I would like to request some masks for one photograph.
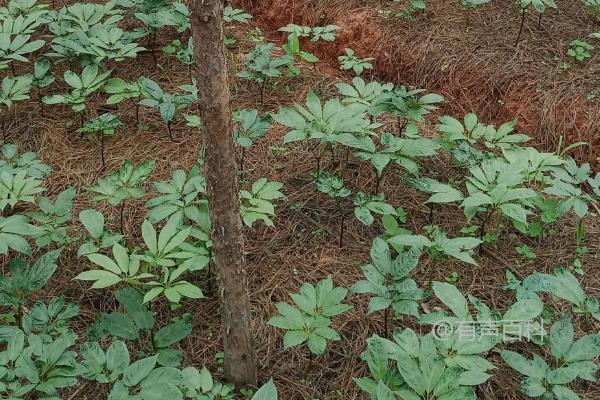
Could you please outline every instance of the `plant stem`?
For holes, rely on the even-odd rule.
[[[6,122],[4,118],[2,118],[2,124],[1,122],[2,128],[2,137],[3,143],[6,143]]]
[[[542,21],[542,19],[543,13],[539,13],[538,28],[539,29],[541,29]]]
[[[244,147],[242,147],[242,151],[240,165],[240,170],[242,174],[244,171],[244,166],[245,156],[246,148]]]
[[[388,321],[389,315],[389,307],[385,309],[384,318],[384,337],[387,338],[389,337]]]
[[[335,151],[333,145],[332,146],[330,143],[329,148],[331,154],[332,160],[332,168],[334,168],[335,170],[336,162],[335,155]]]
[[[174,142],[175,142],[172,132],[171,127],[171,123],[170,121],[166,123],[167,127],[167,130],[171,141]]]
[[[122,201],[120,205],[120,230],[123,235],[124,233],[124,209],[125,201]]]
[[[259,109],[262,109],[263,104],[264,100],[264,93],[267,83],[268,78],[265,78],[261,86],[260,87],[260,105]]]
[[[104,135],[102,132],[101,135],[100,139],[101,145],[101,155],[102,167],[104,170],[106,166],[105,159],[105,148]]]
[[[485,233],[485,227],[492,214],[492,212],[487,210],[485,218],[482,221],[481,225],[480,226],[480,240],[482,241],[479,246],[478,252],[480,255],[483,249],[483,240]]]
[[[383,174],[379,175],[381,174],[377,171],[376,172],[376,176],[375,189],[373,194],[376,195],[379,193],[380,185]]]
[[[522,33],[524,25],[526,12],[526,9],[522,9],[522,15],[520,27],[518,36],[514,46],[516,47],[518,44],[521,38]]]
[[[336,199],[337,206],[339,211],[340,211],[341,217],[340,231],[339,238],[339,248],[343,248],[343,239],[345,224],[345,214],[343,209],[339,200]]]
[[[41,90],[38,86],[37,90],[38,94],[38,99],[40,106],[40,113],[43,118],[44,116],[44,104],[42,98]]]
[[[208,292],[209,296],[212,296],[213,289],[212,284],[212,271],[211,267],[212,263],[213,262],[209,261],[208,266],[207,272],[208,286]]]
[[[15,67],[13,62],[10,63],[12,74],[13,76],[17,76],[16,75]]]

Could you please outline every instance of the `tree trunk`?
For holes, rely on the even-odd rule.
[[[222,328],[224,340],[224,368],[227,381],[237,385],[246,384],[257,385],[256,358],[251,327],[251,310],[247,282],[247,275],[243,244],[243,230],[240,212],[240,205],[232,122],[223,29],[223,0],[195,0],[193,3],[192,28],[199,95],[199,106],[202,119],[204,123],[203,140],[206,153],[205,166],[210,214],[213,227],[213,245],[215,268],[218,281],[222,312]]]

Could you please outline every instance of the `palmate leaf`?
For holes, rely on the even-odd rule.
[[[109,173],[107,177],[98,181],[98,185],[94,186],[84,186],[86,190],[96,194],[91,198],[95,201],[105,200],[113,205],[117,205],[126,200],[132,198],[141,198],[145,192],[141,185],[149,176],[152,172],[155,166],[155,160],[146,160],[135,166],[130,160],[126,160],[119,170]]]
[[[0,276],[0,303],[14,306],[22,304],[27,300],[27,296],[43,287],[54,273],[57,267],[56,263],[62,249],[59,249],[48,252],[40,257],[29,267],[25,261],[19,258],[12,259],[9,265],[10,271],[10,276]]]
[[[275,206],[272,201],[284,197],[284,195],[280,190],[284,184],[277,182],[270,182],[265,178],[261,178],[252,184],[251,191],[243,190],[240,191],[241,206],[240,211],[243,220],[246,225],[250,227],[258,220],[262,220],[267,226],[273,226],[273,222],[271,219],[275,214]]]
[[[280,77],[282,74],[281,68],[289,65],[294,59],[288,55],[272,58],[271,54],[275,47],[271,42],[267,44],[259,44],[251,51],[245,55],[245,70],[235,75],[244,79],[253,80],[260,83],[264,83],[267,79]]]
[[[359,192],[355,197],[353,201],[355,206],[354,213],[356,218],[362,223],[366,225],[371,225],[374,221],[373,213],[384,215],[396,215],[396,211],[394,207],[384,202],[384,193],[375,196],[371,196],[363,192]]]
[[[51,173],[52,168],[41,161],[34,152],[28,152],[20,153],[18,147],[12,144],[5,144],[0,147],[0,152],[1,156],[0,161],[0,171],[11,171],[14,175],[20,170],[27,170],[27,177],[32,177],[40,180]]]
[[[271,123],[272,117],[268,115],[259,116],[258,111],[254,109],[242,109],[234,113],[233,119],[236,126],[234,130],[234,134],[237,144],[243,147],[248,148],[253,144],[253,140],[263,137]]]
[[[32,77],[28,75],[23,76],[13,77],[5,77],[2,81],[2,89],[0,93],[0,103],[4,104],[6,108],[10,109],[15,102],[29,99],[29,93],[31,89],[32,81]]]
[[[37,195],[45,190],[41,185],[41,181],[32,177],[27,177],[27,170],[19,170],[14,174],[8,171],[4,171],[0,172],[0,210],[4,211],[8,206],[12,210],[20,202],[35,203]]]
[[[34,237],[44,232],[39,228],[28,223],[28,219],[23,215],[15,215],[7,217],[0,217],[0,254],[7,254],[10,248],[18,252],[29,255],[31,254],[31,248],[26,239],[26,237]]]
[[[4,22],[0,22],[2,30],[0,30],[0,70],[7,68],[8,64],[13,61],[28,62],[27,56],[43,47],[46,41],[41,40],[30,40],[33,38],[28,34],[17,34],[5,31],[11,28],[6,19]]]

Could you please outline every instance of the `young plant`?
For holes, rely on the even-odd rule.
[[[374,104],[377,99],[385,93],[392,91],[394,87],[393,83],[382,84],[375,81],[367,83],[360,77],[354,77],[351,84],[345,83],[340,83],[336,84],[339,94],[343,97],[342,102],[351,104],[356,103],[362,104],[368,107],[368,112],[372,114],[370,109]]]
[[[235,9],[230,6],[226,6],[223,11],[224,11],[223,18],[225,22],[230,23],[232,22],[247,23],[253,18],[251,14],[248,13],[242,9]]]
[[[204,177],[200,173],[199,167],[195,166],[190,171],[188,175],[184,170],[177,170],[172,173],[172,177],[170,182],[153,182],[152,187],[161,194],[149,200],[143,206],[150,209],[146,217],[150,223],[154,224],[164,220],[173,221],[178,225],[184,225],[185,219],[192,219],[198,212],[198,208],[203,200],[198,198],[206,193],[206,185]]]
[[[81,244],[76,255],[79,257],[95,253],[99,253],[101,249],[111,248],[123,239],[123,235],[119,234],[115,234],[105,228],[105,222],[104,215],[100,212],[94,209],[84,209],[79,214],[79,219],[81,223],[85,228],[88,234],[88,239]]]
[[[570,42],[570,46],[567,52],[567,55],[575,59],[580,62],[584,61],[586,59],[591,58],[590,51],[595,47],[586,42],[581,40],[574,40]]]
[[[145,78],[141,78],[140,85],[144,97],[139,104],[154,108],[158,110],[166,126],[171,141],[175,141],[172,132],[172,124],[179,110],[193,103],[196,99],[195,86],[185,85],[179,87],[191,93],[184,95],[178,93],[172,94],[163,92],[159,85],[151,79]]]
[[[65,104],[70,106],[73,110],[81,115],[81,127],[83,127],[84,121],[84,112],[86,108],[86,104],[87,98],[102,87],[112,72],[111,70],[104,72],[100,72],[98,65],[92,64],[84,68],[80,76],[69,70],[64,73],[64,80],[73,90],[69,93],[57,95],[51,95],[43,97],[43,102],[50,105],[59,104]]]
[[[334,287],[332,278],[328,277],[320,282],[315,286],[309,283],[302,283],[299,293],[291,294],[292,299],[296,306],[291,306],[286,303],[277,303],[276,307],[280,315],[275,316],[269,320],[268,324],[272,326],[286,330],[283,340],[285,349],[306,343],[309,349],[310,362],[312,365],[312,354],[318,355],[323,354],[329,340],[337,341],[341,339],[339,335],[331,326],[331,318],[350,310],[352,306],[342,303],[348,292],[346,288]]]
[[[354,49],[346,48],[345,51],[345,55],[339,56],[338,60],[340,63],[340,70],[352,70],[356,76],[360,76],[365,70],[373,70],[373,65],[369,62],[375,60],[375,58],[369,57],[362,59],[355,55]]]
[[[24,18],[20,16],[14,19],[11,17],[0,18],[0,70],[6,69],[10,65],[12,69],[13,77],[15,74],[14,61],[29,62],[27,57],[44,46],[45,40],[32,40],[32,32],[23,32],[25,27]],[[34,15],[33,20],[37,19]]]
[[[262,106],[264,99],[264,91],[269,80],[273,78],[278,78],[282,76],[281,68],[288,66],[294,59],[288,55],[272,58],[271,54],[275,47],[271,42],[267,44],[259,44],[251,51],[245,55],[245,70],[240,72],[235,75],[241,78],[257,82],[260,86],[260,105]]]
[[[145,192],[141,185],[149,176],[155,168],[155,160],[147,160],[135,166],[130,160],[126,160],[119,170],[109,173],[106,178],[99,180],[97,186],[85,186],[84,189],[95,194],[91,197],[93,201],[100,201],[104,200],[114,206],[120,206],[119,210],[120,218],[120,232],[124,233],[124,210],[125,202],[129,199],[138,199],[144,196]]]
[[[312,28],[312,32],[311,42],[317,42],[320,40],[331,42],[336,39],[336,34],[337,30],[341,29],[340,26],[331,24],[324,26],[320,26]]]
[[[12,144],[5,144],[0,147],[0,171],[9,171],[13,174],[15,174],[20,170],[26,170],[26,176],[35,178],[41,180],[52,172],[52,168],[41,161],[34,152],[28,152],[20,153],[18,147]]]
[[[300,44],[298,36],[294,33],[288,36],[288,42],[281,47],[286,53],[289,56],[293,59],[299,58],[309,63],[315,63],[319,61],[318,57],[311,53],[300,50]],[[300,70],[296,66],[290,63],[288,67],[294,75],[300,75]]]
[[[262,220],[268,227],[274,227],[273,222],[271,219],[275,214],[275,207],[272,201],[284,197],[284,195],[280,190],[284,184],[277,182],[270,182],[265,178],[261,178],[252,185],[251,191],[240,190],[241,207],[240,211],[244,224],[250,227],[258,220]]]
[[[385,196],[383,192],[373,196],[367,194],[363,192],[358,192],[353,201],[355,206],[354,213],[355,217],[362,223],[367,226],[371,225],[374,221],[373,213],[384,215],[397,215],[394,207],[384,202]]]
[[[60,255],[62,248],[48,252],[41,256],[29,267],[26,261],[20,258],[14,258],[9,261],[9,269],[10,275],[0,275],[0,305],[11,307],[15,312],[20,307],[26,304],[30,295],[44,287],[57,269],[57,261]]]
[[[32,85],[37,88],[38,96],[40,107],[41,114],[44,115],[43,103],[42,98],[41,89],[45,88],[54,82],[55,78],[50,70],[51,66],[51,62],[46,58],[41,58],[35,61],[33,74]]]
[[[403,86],[399,86],[392,90],[382,93],[375,101],[370,111],[376,116],[384,112],[388,112],[394,114],[398,121],[398,135],[402,135],[403,131],[407,126],[409,121],[413,121],[420,122],[424,121],[424,116],[437,109],[437,105],[445,100],[441,95],[434,93],[430,93],[420,96],[425,90],[421,89],[408,90]]]
[[[533,359],[529,359],[518,353],[508,350],[501,351],[501,355],[504,361],[513,369],[526,377],[522,381],[522,393],[529,397],[549,399],[571,399],[576,400],[580,398],[568,385],[578,379],[596,382],[596,374],[600,367],[594,361],[600,354],[600,336],[596,334],[586,335],[574,342],[574,330],[570,319],[565,317],[552,325],[549,337],[550,352],[554,360],[551,367],[539,354],[533,353]]]
[[[82,136],[86,136],[89,138],[93,138],[100,141],[101,145],[101,151],[100,151],[103,170],[106,166],[105,157],[105,136],[113,137],[117,129],[123,127],[123,124],[117,115],[110,113],[105,113],[96,118],[85,122],[83,127],[77,130]]]
[[[8,112],[16,102],[26,100],[30,98],[29,94],[32,84],[32,77],[28,75],[24,75],[26,76],[8,77],[3,78],[0,94],[0,105],[3,105],[6,109],[5,116]],[[2,138],[5,143],[7,138],[6,124],[6,120],[3,115],[1,118],[2,134]]]
[[[515,43],[515,47],[517,46],[521,38],[525,20],[526,13],[532,6],[539,14],[539,19],[538,24],[540,28],[541,26],[542,16],[546,9],[546,7],[557,9],[556,5],[555,0],[517,0],[517,4],[521,10],[521,22],[517,39]]]
[[[317,191],[326,195],[335,200],[337,208],[341,218],[339,240],[339,247],[343,248],[343,239],[345,224],[346,213],[344,201],[351,194],[351,190],[344,186],[344,180],[339,176],[325,171],[321,171],[313,174],[314,183]]]
[[[270,126],[273,118],[268,114],[260,116],[256,109],[242,109],[233,113],[234,129],[234,135],[236,143],[242,147],[242,152],[240,164],[240,170],[244,172],[244,162],[246,149],[251,147],[253,145],[253,141],[266,135],[267,130]]]
[[[55,202],[46,197],[42,197],[38,198],[37,203],[40,210],[24,213],[39,225],[38,226],[42,231],[36,238],[36,244],[41,247],[50,245],[51,243],[66,244],[76,240],[69,236],[69,227],[63,224],[72,222],[72,212],[74,200],[76,193],[74,187],[69,187],[57,195]]]
[[[142,85],[142,79],[132,82],[124,80],[120,78],[110,78],[102,88],[102,91],[110,95],[106,103],[108,105],[115,105],[120,103],[123,101],[128,100],[135,106],[136,112],[136,122],[139,126],[140,122],[139,107],[142,95],[143,95],[141,87]]]
[[[491,0],[460,0],[461,6],[465,9],[467,17],[466,24],[467,29],[469,28],[470,24],[470,18],[472,10],[474,10],[477,6],[488,3]]]
[[[14,212],[16,206],[21,202],[30,203],[35,203],[37,195],[45,190],[42,186],[42,181],[32,177],[27,177],[27,171],[23,169],[17,169],[14,174],[8,170],[0,170],[0,212],[6,215]]]
[[[183,357],[181,352],[171,347],[189,336],[192,331],[192,317],[188,314],[183,314],[181,318],[176,318],[165,326],[152,332],[157,328],[153,314],[143,303],[143,295],[133,288],[126,288],[115,292],[115,296],[123,311],[100,315],[88,333],[88,339],[92,341],[99,341],[108,335],[131,341],[137,341],[142,347],[144,353],[154,355],[160,365],[167,367],[175,367],[179,365]],[[152,340],[141,340],[146,337]]]
[[[43,233],[42,229],[30,224],[26,216],[17,214],[7,217],[0,217],[0,254],[7,255],[10,248],[16,251],[27,255],[31,255],[32,251],[26,237],[35,237]]]
[[[393,310],[395,317],[399,319],[406,315],[419,316],[419,304],[426,296],[424,291],[418,287],[415,281],[408,276],[416,268],[421,252],[414,248],[398,255],[394,260],[392,258],[388,243],[380,238],[376,238],[373,242],[370,253],[373,262],[362,267],[366,280],[357,281],[352,289],[352,293],[365,294],[373,294],[369,301],[368,313],[371,314],[385,309],[384,324],[384,330],[385,338],[389,336],[388,326],[389,308]]]

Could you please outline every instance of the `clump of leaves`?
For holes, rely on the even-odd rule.
[[[98,185],[92,186],[85,186],[85,190],[95,193],[92,197],[92,201],[100,201],[104,200],[115,206],[120,205],[120,224],[121,232],[124,232],[124,208],[125,202],[129,199],[139,199],[145,194],[145,190],[140,185],[147,179],[154,169],[155,165],[155,160],[148,160],[141,163],[136,166],[130,160],[126,160],[119,170],[109,173],[107,177],[98,181]]]
[[[123,238],[123,235],[119,234],[115,234],[107,229],[105,225],[105,219],[102,213],[94,209],[84,209],[79,214],[79,220],[85,228],[88,234],[88,240],[84,241],[80,246],[77,253],[78,257],[94,253],[98,253],[101,249],[111,248]]]
[[[363,58],[359,58],[352,49],[346,47],[345,51],[345,55],[339,56],[338,59],[340,63],[340,69],[345,70],[352,70],[358,77],[366,70],[373,70],[373,65],[369,62],[375,60],[375,58],[369,57]]]
[[[245,70],[238,73],[236,76],[257,82],[260,86],[260,104],[262,105],[264,98],[264,91],[269,80],[273,78],[277,78],[282,76],[281,68],[289,65],[293,59],[288,55],[272,58],[271,54],[275,47],[271,42],[267,44],[259,44],[251,51],[245,55]]]
[[[32,250],[26,238],[27,237],[35,237],[39,235],[43,232],[40,228],[30,224],[26,216],[18,214],[7,217],[0,217],[0,254],[7,254],[10,248],[11,249],[24,254],[31,255]]]
[[[331,326],[331,318],[350,310],[352,306],[342,303],[347,294],[348,290],[340,287],[334,287],[332,279],[329,277],[319,282],[316,286],[305,282],[301,287],[299,293],[291,294],[292,299],[298,308],[284,303],[275,304],[280,314],[270,319],[268,323],[273,326],[286,330],[283,340],[285,349],[305,343],[307,344],[311,354],[320,355],[325,351],[328,340],[340,341],[340,336]]]
[[[568,385],[579,379],[596,382],[596,373],[600,368],[593,360],[600,356],[600,336],[596,334],[586,335],[574,342],[574,330],[570,319],[565,317],[552,325],[549,338],[550,353],[554,359],[553,368],[539,355],[533,352],[533,359],[529,359],[518,353],[508,350],[501,351],[501,355],[504,361],[512,368],[526,377],[522,381],[522,392],[529,397],[542,397],[546,399],[571,399],[575,400],[580,398]]]
[[[570,42],[570,46],[567,52],[567,55],[576,59],[576,60],[581,62],[591,57],[590,51],[595,47],[586,42],[581,40],[574,40]]]
[[[105,113],[96,118],[85,122],[83,127],[76,130],[83,136],[85,135],[89,138],[99,139],[101,144],[101,156],[102,166],[104,169],[106,165],[105,158],[105,137],[108,136],[112,137],[117,129],[121,128],[123,124],[117,115],[110,113]]]
[[[26,261],[20,258],[13,258],[9,263],[9,267],[10,275],[0,275],[0,305],[12,307],[15,312],[17,308],[27,303],[28,297],[33,293],[41,289],[48,281],[57,269],[56,263],[61,252],[61,248],[49,252],[41,256],[29,267]]]
[[[265,136],[273,118],[269,114],[263,115],[259,115],[258,110],[254,109],[243,109],[237,111],[233,114],[234,128],[234,136],[237,144],[242,147],[242,154],[240,164],[240,170],[244,171],[244,162],[246,149],[251,147],[255,140]]]
[[[0,170],[5,171],[10,171],[14,174],[19,170],[25,170],[27,176],[38,179],[42,179],[51,173],[52,168],[41,161],[34,152],[30,152],[20,153],[18,147],[12,144],[5,144],[0,147]]]
[[[29,94],[32,84],[32,77],[28,75],[22,76],[10,77],[8,76],[2,79],[2,84],[0,94],[0,105],[3,105],[6,109],[6,115],[8,112],[16,102],[26,100],[30,98]],[[6,120],[4,116],[2,116],[0,121],[2,126],[2,138],[5,143],[7,138],[6,124]]]
[[[323,193],[335,200],[337,208],[341,218],[339,240],[339,248],[343,247],[343,239],[345,223],[346,211],[344,200],[351,194],[351,190],[345,187],[343,179],[339,176],[325,171],[320,171],[313,174],[313,176],[315,187],[318,192]]]
[[[385,196],[383,192],[373,196],[367,194],[363,192],[358,192],[353,201],[355,206],[354,213],[355,217],[362,223],[367,226],[371,225],[374,221],[373,213],[384,215],[397,215],[394,207],[384,202]]]
[[[72,221],[72,209],[76,192],[74,188],[70,187],[58,194],[54,202],[50,199],[46,197],[42,197],[38,198],[37,203],[40,210],[26,213],[33,221],[37,222],[38,226],[42,231],[36,238],[36,244],[39,246],[46,246],[52,243],[65,244],[73,241],[75,239],[69,236],[69,227],[63,225]]]
[[[284,197],[284,195],[280,190],[284,184],[277,182],[270,182],[265,178],[261,178],[254,183],[250,191],[244,190],[240,190],[241,206],[241,215],[245,224],[250,227],[258,220],[262,220],[267,226],[274,226],[271,219],[275,214],[275,207],[272,201]]]
[[[399,254],[396,258],[392,258],[388,243],[380,238],[376,238],[373,242],[370,252],[372,263],[362,267],[366,280],[357,281],[352,289],[353,293],[366,294],[373,294],[369,301],[368,313],[371,314],[385,309],[384,329],[385,337],[389,336],[388,331],[388,318],[390,306],[396,318],[401,318],[405,315],[419,316],[419,304],[426,296],[424,291],[418,287],[415,281],[408,276],[416,268],[421,252],[414,248],[406,252]]]

